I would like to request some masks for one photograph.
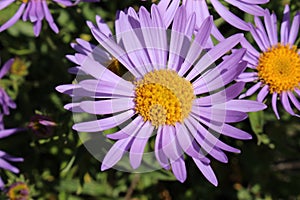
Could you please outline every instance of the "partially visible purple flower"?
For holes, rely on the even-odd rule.
[[[28,125],[28,128],[33,131],[33,132],[37,137],[42,138],[46,138],[52,135],[54,130],[54,126],[55,128],[57,124],[49,117],[43,115],[35,114],[31,119]]]
[[[177,9],[173,18],[170,22],[160,9],[166,10],[160,6],[152,5],[150,13],[142,6],[137,14],[133,8],[129,8],[127,13],[120,12],[115,25],[116,37],[113,37],[109,27],[101,20],[97,20],[97,26],[88,23],[94,37],[99,43],[100,48],[82,40],[77,40],[78,44],[71,45],[79,52],[72,56],[67,57],[79,66],[69,70],[80,75],[86,75],[77,84],[57,86],[58,91],[71,95],[76,102],[66,105],[65,108],[75,112],[82,112],[102,116],[94,120],[78,123],[72,127],[79,132],[99,132],[116,127],[121,128],[117,132],[107,135],[108,138],[116,141],[106,155],[102,163],[101,170],[112,168],[128,152],[130,164],[133,169],[137,169],[142,163],[145,148],[152,135],[156,133],[154,149],[155,157],[159,165],[165,169],[172,170],[176,178],[182,182],[186,180],[187,176],[184,154],[190,156],[203,174],[212,184],[217,185],[217,179],[210,165],[210,156],[224,163],[229,161],[224,151],[239,153],[239,150],[226,144],[219,139],[219,134],[239,139],[251,139],[251,135],[228,124],[238,122],[247,118],[246,112],[258,111],[264,109],[265,105],[256,101],[244,100],[234,100],[244,88],[244,83],[232,83],[246,67],[247,62],[241,62],[246,50],[240,49],[233,52],[217,66],[213,66],[214,62],[219,60],[242,40],[243,34],[237,34],[225,39],[207,52],[203,48],[209,38],[213,24],[212,17],[205,18],[195,36],[195,14],[187,15],[186,7],[182,6]],[[134,80],[119,76],[107,69],[115,60],[122,64],[134,78]],[[172,30],[167,30],[172,22]]]
[[[207,0],[182,0],[182,4],[186,6],[188,15],[195,13],[196,15],[196,29],[198,29],[206,18],[211,15],[207,4]],[[250,25],[231,12],[218,0],[210,0],[210,2],[217,13],[226,21],[233,26],[239,29],[248,31],[250,29]],[[264,9],[259,6],[260,4],[264,4],[269,2],[269,0],[226,0],[224,1],[245,12],[255,16],[264,16]],[[212,35],[221,42],[224,38],[214,24],[212,31]],[[169,0],[161,0],[167,2],[171,0]]]
[[[59,33],[59,30],[53,19],[53,18],[48,7],[49,2],[46,1],[48,0],[21,0],[21,4],[19,8],[15,14],[12,18],[2,25],[0,27],[0,32],[1,32],[7,29],[12,26],[22,17],[23,22],[24,21],[29,21],[33,23],[34,25],[34,33],[37,37],[40,33],[42,25],[42,20],[45,18],[51,28],[55,33]],[[77,1],[71,0],[53,0],[53,2],[59,3],[65,6],[72,6],[80,2],[80,1],[91,2],[97,2],[100,0],[75,0]],[[15,0],[1,0],[0,3],[0,10],[2,10],[8,6],[19,1]]]
[[[0,111],[0,114],[4,113],[2,114],[8,115],[10,113],[9,110],[10,108],[14,109],[16,108],[16,104],[13,101],[8,95],[3,88],[2,89],[0,85],[0,106],[2,107]],[[0,80],[5,76],[10,69],[13,63],[14,63],[14,59],[10,59],[3,65],[0,71]]]
[[[16,157],[12,156],[1,150],[0,151],[0,169],[2,169],[10,171],[14,173],[19,173],[19,169],[10,164],[9,162],[23,162],[23,158]],[[4,129],[3,120],[3,115],[0,115],[0,139],[3,138],[7,137],[18,132],[24,130],[20,128]],[[0,176],[0,188],[1,190],[4,186],[4,183]]]
[[[8,190],[7,191],[7,195],[10,200],[30,200],[30,190],[27,184],[23,182],[16,182],[9,186]]]
[[[258,90],[257,100],[263,102],[270,93],[272,98],[271,103],[275,114],[278,119],[280,118],[277,107],[277,101],[280,100],[285,111],[294,116],[299,116],[294,111],[291,104],[295,105],[296,110],[300,111],[300,104],[299,100],[300,94],[300,59],[299,50],[295,44],[299,33],[300,19],[300,12],[297,12],[291,24],[289,5],[286,5],[284,11],[283,20],[280,27],[280,38],[278,38],[277,17],[274,13],[270,14],[269,10],[266,10],[263,23],[259,17],[255,17],[255,28],[253,25],[250,31],[260,50],[257,50],[245,39],[241,42],[242,46],[248,50],[244,58],[248,63],[249,72],[242,73],[239,77],[238,81],[248,82],[254,85],[249,89],[239,98],[242,98],[253,95]]]
[[[0,139],[3,138],[7,137],[20,131],[25,130],[21,128],[17,128],[5,129],[4,126],[3,119],[4,115],[8,115],[9,113],[9,108],[16,108],[16,105],[12,100],[7,94],[4,89],[0,87],[0,104],[2,108],[0,111]],[[19,171],[16,167],[12,166],[9,162],[22,162],[23,158],[14,157],[1,150],[0,151],[0,169],[8,170],[14,173],[19,173]],[[14,62],[14,59],[9,59],[3,66],[0,71],[0,81],[7,73],[10,69]],[[0,176],[0,189],[2,189],[4,185],[3,181],[2,180]]]

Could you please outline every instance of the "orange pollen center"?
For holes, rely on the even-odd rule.
[[[257,68],[258,72],[258,76],[261,82],[269,86],[270,94],[275,92],[279,94],[285,91],[292,91],[296,88],[299,88],[300,80],[300,57],[297,51],[297,47],[288,45],[277,44],[261,54],[259,58],[259,62]]]
[[[135,96],[135,101],[136,105],[135,108],[136,112],[142,116],[145,121],[150,121],[156,128],[161,125],[174,125],[178,122],[182,122],[189,114],[191,110],[192,104],[195,97],[193,88],[191,83],[185,79],[179,76],[175,71],[169,70],[155,70],[157,71],[150,72],[143,77],[143,79],[136,82]]]

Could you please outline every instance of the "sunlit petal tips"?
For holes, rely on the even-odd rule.
[[[210,165],[210,157],[227,164],[228,160],[225,152],[240,153],[239,149],[232,147],[221,141],[222,137],[227,136],[238,139],[251,139],[251,135],[228,124],[241,121],[248,117],[246,113],[265,109],[265,104],[255,101],[236,99],[244,88],[244,82],[231,83],[245,70],[247,62],[242,61],[246,49],[231,50],[243,40],[243,34],[236,34],[222,41],[208,51],[204,50],[213,26],[213,21],[211,15],[206,18],[196,32],[195,15],[188,16],[185,6],[173,9],[177,1],[162,1],[159,5],[152,5],[150,13],[143,7],[137,12],[130,8],[125,12],[119,12],[116,24],[116,37],[112,37],[106,28],[102,29],[104,21],[98,16],[97,20],[98,25],[88,24],[95,39],[99,42],[98,46],[79,40],[71,46],[78,52],[73,56],[68,54],[68,59],[75,63],[76,67],[69,71],[73,73],[78,72],[78,81],[73,85],[65,85],[57,87],[58,91],[72,96],[73,100],[72,104],[67,104],[65,108],[76,113],[90,114],[93,118],[83,118],[75,123],[73,129],[82,132],[104,132],[107,138],[115,141],[106,152],[102,162],[101,171],[117,166],[125,160],[129,161],[127,166],[132,170],[152,170],[160,168],[171,169],[175,177],[181,182],[185,181],[188,173],[185,164],[185,155],[192,157],[197,166],[206,178],[214,185],[218,184],[217,179]],[[175,10],[174,16],[167,9]],[[151,164],[147,163],[151,157]]]

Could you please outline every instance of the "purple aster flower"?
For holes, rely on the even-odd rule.
[[[23,160],[23,158],[16,157],[12,156],[1,150],[0,151],[0,169],[2,169],[10,171],[14,173],[19,173],[19,169],[10,164],[9,162],[22,162]],[[3,120],[3,115],[0,115],[0,139],[3,138],[4,138],[23,130],[23,129],[20,128],[4,129]],[[0,188],[1,190],[4,186],[4,183],[0,176]]]
[[[53,134],[54,130],[54,126],[55,128],[57,124],[49,117],[47,116],[36,114],[31,119],[28,125],[28,128],[33,131],[33,132],[37,137],[42,138],[46,138],[50,137]]]
[[[7,115],[11,112],[9,112],[9,108],[13,108],[12,109],[16,108],[16,105],[13,101],[8,95],[3,88],[2,89],[0,85],[0,104],[2,108],[0,111],[0,114],[5,113],[3,114]],[[4,64],[0,71],[0,80],[5,76],[10,69],[14,62],[14,59],[10,59]]]
[[[248,62],[248,67],[252,71],[243,73],[239,77],[238,81],[249,82],[253,83],[253,85],[245,94],[241,95],[241,98],[253,95],[258,90],[257,100],[263,102],[266,97],[271,93],[272,99],[271,103],[275,114],[278,119],[280,118],[277,107],[277,100],[280,100],[283,107],[289,114],[300,117],[294,112],[291,104],[293,104],[297,110],[300,110],[300,104],[299,100],[300,92],[300,60],[299,51],[295,43],[298,35],[300,22],[300,12],[297,13],[290,25],[290,15],[289,6],[286,4],[284,11],[283,21],[280,28],[280,38],[278,38],[277,22],[277,18],[275,14],[271,14],[267,9],[264,19],[264,24],[259,17],[255,17],[255,28],[253,25],[250,31],[260,50],[257,50],[249,44],[246,40],[242,41],[242,46],[248,49],[248,51],[244,59]]]
[[[59,30],[53,19],[53,18],[48,7],[48,2],[45,0],[21,0],[21,4],[20,4],[19,8],[13,17],[1,26],[0,27],[0,32],[1,32],[7,29],[12,26],[22,17],[23,22],[24,21],[29,21],[33,23],[34,25],[34,33],[37,37],[40,33],[42,25],[42,20],[45,18],[51,28],[55,33],[59,33]],[[100,0],[75,0],[77,1],[71,0],[54,0],[52,1],[61,4],[65,6],[71,6],[76,4],[80,2],[81,1],[92,2],[96,2]],[[14,3],[15,3],[19,2],[15,0],[1,0],[0,3],[0,10],[1,10]]]
[[[256,111],[264,109],[265,105],[257,101],[243,100],[234,100],[244,88],[244,83],[235,83],[226,87],[244,71],[247,63],[242,60],[246,50],[242,49],[234,51],[214,68],[213,64],[240,42],[243,38],[243,34],[237,34],[225,39],[206,53],[203,48],[209,37],[213,24],[211,16],[204,20],[196,35],[194,35],[196,22],[194,13],[188,17],[185,7],[178,8],[172,21],[172,30],[168,30],[165,19],[158,6],[153,5],[150,13],[142,6],[137,14],[131,7],[126,14],[121,11],[116,24],[116,38],[113,37],[108,27],[98,18],[96,27],[89,23],[92,32],[101,47],[97,47],[81,40],[77,40],[78,44],[71,45],[79,52],[72,56],[67,57],[79,66],[69,70],[73,73],[78,73],[79,79],[77,84],[57,86],[57,90],[72,96],[75,102],[66,105],[65,108],[76,112],[88,113],[100,117],[100,119],[77,123],[72,127],[76,130],[82,132],[100,132],[119,126],[119,130],[105,136],[116,141],[107,153],[102,163],[101,170],[107,170],[116,164],[128,152],[131,168],[136,169],[142,164],[145,147],[154,138],[154,155],[160,166],[166,169],[171,169],[178,180],[184,182],[187,176],[184,155],[190,156],[203,174],[212,184],[217,185],[217,179],[210,165],[210,156],[225,164],[228,160],[224,151],[239,153],[239,150],[226,144],[218,139],[221,135],[239,139],[251,139],[251,135],[228,124],[244,120],[247,116],[246,112]],[[117,62],[128,70],[129,74],[119,75],[109,68]]]

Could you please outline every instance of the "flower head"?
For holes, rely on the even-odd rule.
[[[8,198],[11,200],[29,200],[30,198],[30,190],[27,184],[23,182],[16,182],[9,186],[7,193]]]
[[[2,121],[2,113],[6,115],[8,115],[10,113],[9,110],[11,107],[12,109],[16,108],[16,105],[1,86],[0,84],[0,106],[3,108],[0,111],[1,119]],[[10,69],[14,62],[14,59],[10,59],[3,65],[0,71],[0,81],[7,73]]]
[[[186,168],[184,160],[184,154],[190,156],[204,175],[212,184],[217,185],[217,180],[210,164],[210,156],[222,162],[228,161],[224,151],[239,153],[239,150],[228,145],[218,139],[219,135],[224,135],[240,139],[250,139],[251,135],[228,124],[240,121],[247,117],[247,112],[260,110],[266,108],[263,104],[258,102],[245,100],[233,100],[244,88],[244,83],[236,83],[227,87],[246,67],[246,62],[241,62],[245,49],[236,50],[218,65],[213,67],[214,62],[218,60],[240,42],[244,36],[240,34],[234,35],[224,40],[207,52],[203,48],[209,37],[213,24],[211,16],[204,20],[196,35],[193,35],[195,31],[195,15],[187,16],[186,8],[182,6],[178,8],[172,21],[172,30],[168,30],[168,26],[157,5],[153,5],[150,13],[142,6],[137,14],[132,8],[126,13],[121,12],[116,23],[116,37],[114,38],[105,23],[98,17],[96,26],[89,23],[92,32],[100,47],[78,40],[78,44],[72,46],[79,52],[72,56],[67,57],[79,66],[70,70],[72,73],[76,72],[80,78],[78,84],[58,86],[56,90],[72,95],[74,102],[65,106],[69,110],[97,115],[100,119],[77,123],[73,127],[76,131],[87,132],[99,132],[119,126],[119,130],[111,134],[106,135],[108,139],[116,140],[104,158],[101,169],[105,170],[112,167],[128,152],[131,168],[136,169],[142,164],[144,152],[148,142],[154,138],[154,156],[161,167],[172,170],[177,179],[182,182],[186,180]],[[121,77],[107,68],[115,59],[129,72]],[[93,100],[86,100],[87,96]]]
[[[14,173],[19,173],[19,169],[11,165],[9,162],[22,162],[23,160],[23,158],[16,157],[12,156],[1,150],[0,151],[0,169],[2,169],[10,171]],[[8,129],[4,129],[3,122],[3,115],[0,115],[0,139],[3,138],[7,137],[20,131],[24,129],[16,128]],[[2,180],[0,176],[0,189],[2,189],[4,185],[3,181]]]
[[[35,114],[31,119],[28,125],[28,128],[33,131],[36,136],[40,138],[46,138],[52,135],[54,130],[54,128],[56,125],[56,123],[49,117],[43,115]]]
[[[51,28],[55,33],[59,33],[59,30],[53,19],[53,18],[48,7],[48,2],[45,0],[21,0],[21,3],[18,10],[12,18],[2,25],[0,27],[0,32],[1,32],[7,29],[12,26],[22,17],[23,22],[24,21],[29,21],[33,23],[34,25],[34,33],[36,37],[41,33],[42,22],[45,18]],[[69,0],[54,0],[52,1],[61,4],[65,6],[71,6],[76,4],[80,2],[81,0],[75,0],[77,1]],[[14,3],[17,4],[20,2],[17,0],[3,0],[1,1],[0,2],[0,10],[4,9],[5,8]],[[100,0],[82,0],[82,1],[91,2],[95,2]]]
[[[300,111],[300,103],[298,99],[300,95],[300,58],[299,51],[295,43],[299,31],[300,17],[300,13],[298,12],[290,25],[290,16],[289,5],[285,6],[283,21],[281,24],[280,33],[280,39],[278,38],[277,21],[275,13],[271,14],[267,9],[266,14],[264,17],[264,23],[257,17],[255,17],[255,23],[256,27],[252,27],[250,31],[260,50],[257,50],[249,44],[246,40],[242,41],[242,46],[248,49],[245,59],[249,62],[248,67],[252,72],[246,72],[240,75],[238,80],[241,81],[254,83],[254,85],[244,94],[240,97],[242,98],[253,95],[258,89],[257,101],[263,102],[269,93],[272,97],[272,107],[278,119],[280,118],[277,107],[277,100],[279,98],[285,110],[291,115],[300,116],[293,111],[291,104],[293,104]]]

